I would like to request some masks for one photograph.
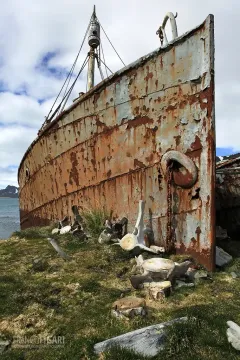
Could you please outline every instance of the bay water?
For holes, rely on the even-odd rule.
[[[20,225],[19,206],[19,202],[18,198],[0,198],[0,239],[6,239],[15,231],[20,230]]]

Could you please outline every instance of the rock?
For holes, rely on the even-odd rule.
[[[220,267],[222,267],[230,263],[232,260],[233,259],[231,255],[230,255],[221,248],[217,246],[216,247],[216,265]]]
[[[47,261],[43,260],[39,258],[35,258],[32,262],[32,270],[36,272],[41,272],[46,270],[48,266],[48,265]]]
[[[142,289],[144,286],[144,282],[148,282],[148,283],[152,281],[153,281],[151,277],[147,275],[134,275],[136,276],[131,276],[130,279],[131,285],[136,289]]]
[[[208,272],[203,270],[198,270],[200,271],[196,271],[194,275],[194,278],[195,282],[199,282],[201,279],[206,280],[206,279],[210,279]]]
[[[194,282],[195,280],[195,275],[197,271],[196,269],[190,268],[189,268],[186,273],[185,275],[187,280],[190,282]]]
[[[177,280],[176,279],[175,288],[178,289],[184,287],[193,287],[196,285],[193,283],[187,283],[183,281]]]
[[[166,336],[166,328],[171,325],[177,322],[185,322],[188,320],[187,317],[183,317],[165,323],[153,325],[133,331],[99,343],[95,344],[94,351],[98,354],[107,351],[114,346],[119,346],[125,349],[132,350],[141,355],[147,357],[153,357],[157,355],[164,347]]]
[[[60,233],[60,229],[56,228],[55,227],[52,231],[52,234],[59,234]]]
[[[60,234],[65,234],[70,232],[71,231],[71,227],[72,226],[68,225],[63,227],[60,229]]]
[[[227,230],[222,228],[221,226],[216,226],[216,239],[219,240],[225,240],[229,238],[227,232]]]
[[[146,303],[144,299],[134,297],[130,296],[131,297],[122,298],[114,302],[112,306],[112,314],[113,316],[122,318],[126,317],[131,318],[136,315],[146,316]]]
[[[233,279],[240,278],[240,272],[231,272],[232,277]]]
[[[171,279],[175,278],[178,279],[184,276],[186,273],[188,269],[192,263],[191,261],[184,261],[185,262],[181,263],[180,264],[175,262],[175,266],[173,271],[171,275]]]

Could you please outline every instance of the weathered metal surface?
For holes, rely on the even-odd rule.
[[[148,55],[120,71],[85,94],[60,116],[45,128],[41,134],[32,144],[24,156],[19,169],[20,203],[22,228],[49,223],[51,219],[61,218],[67,214],[70,215],[72,204],[80,207],[99,206],[113,211],[115,216],[128,217],[130,230],[136,222],[138,201],[142,199],[146,201],[145,222],[149,220],[148,211],[151,216],[157,245],[165,246],[167,226],[168,195],[166,175],[161,166],[161,158],[168,150],[176,150],[188,156],[194,163],[198,170],[197,182],[189,190],[172,184],[172,208],[173,218],[171,223],[175,236],[177,252],[191,254],[209,269],[214,268],[215,214],[215,139],[214,116],[214,62],[213,17],[210,15],[203,24],[183,36],[178,38],[167,46]],[[189,181],[189,176],[183,168],[174,166],[174,177],[179,184]],[[25,171],[29,168],[28,177]]]
[[[217,163],[216,168],[216,220],[217,224],[226,229],[229,235],[233,237],[239,236],[240,224],[240,158],[238,153],[238,157],[233,156],[221,161]]]

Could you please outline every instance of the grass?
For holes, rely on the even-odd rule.
[[[87,209],[82,211],[81,214],[85,224],[85,228],[87,229],[89,234],[95,239],[99,237],[100,233],[104,230],[104,225],[106,220],[110,217],[110,213],[100,208],[95,208],[93,209]]]
[[[93,350],[94,343],[146,326],[188,315],[190,320],[186,325],[176,324],[168,329],[165,349],[154,359],[215,360],[232,360],[239,359],[239,353],[228,344],[226,334],[226,321],[233,320],[240,325],[240,279],[232,279],[230,271],[240,271],[240,258],[236,258],[224,271],[218,271],[213,274],[213,281],[206,280],[194,288],[183,288],[175,291],[172,296],[161,302],[146,300],[149,311],[147,318],[135,318],[129,321],[123,321],[112,318],[110,312],[112,303],[121,296],[125,289],[130,288],[129,276],[132,266],[131,254],[116,246],[103,246],[94,241],[80,242],[74,237],[64,235],[58,238],[60,245],[71,257],[71,261],[64,261],[45,238],[51,233],[51,228],[26,230],[8,240],[0,242],[0,334],[9,339],[26,336],[27,338],[53,336],[64,336],[64,345],[49,345],[32,348],[22,348],[13,340],[11,348],[1,355],[2,360],[33,360],[98,359]],[[146,359],[144,357],[122,349],[113,349],[99,359],[114,360]],[[40,259],[44,265],[40,272],[33,265],[34,259]],[[132,290],[128,295],[145,296],[141,292]]]

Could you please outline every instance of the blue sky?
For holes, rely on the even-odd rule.
[[[240,45],[231,34],[239,35],[240,4],[239,0],[214,0],[210,1],[188,0],[162,2],[158,0],[151,0],[151,7],[149,2],[142,1],[140,6],[137,0],[123,0],[117,3],[109,0],[84,1],[66,0],[39,1],[35,0],[13,0],[1,3],[0,22],[0,188],[5,188],[8,184],[17,185],[17,168],[24,153],[35,137],[61,87],[67,72],[71,67],[79,48],[95,2],[98,15],[104,28],[126,64],[130,63],[140,57],[159,47],[159,40],[155,33],[167,11],[178,12],[177,22],[179,35],[199,25],[211,12],[215,15],[216,75],[216,117],[217,155],[227,155],[240,151],[239,135],[240,131],[239,113],[240,101],[240,77],[239,73]],[[103,37],[106,61],[112,72],[117,70],[123,66]],[[80,92],[86,90],[86,70],[77,83],[69,102]],[[78,64],[80,68],[88,50],[87,45],[83,48]]]

